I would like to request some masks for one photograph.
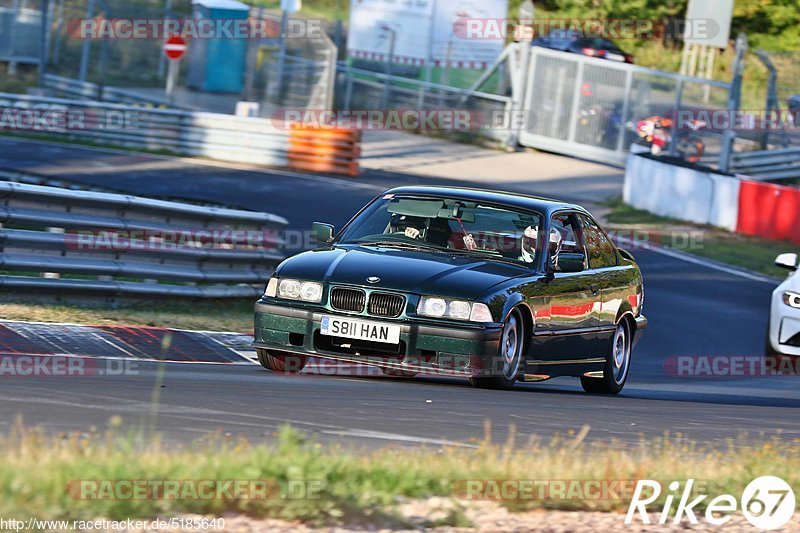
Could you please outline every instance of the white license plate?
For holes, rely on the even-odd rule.
[[[613,61],[624,62],[626,58],[622,55],[611,53],[610,53],[606,55],[606,58]]]
[[[392,344],[399,344],[400,340],[400,326],[374,322],[337,317],[323,316],[321,320],[321,325],[320,332],[324,335]]]

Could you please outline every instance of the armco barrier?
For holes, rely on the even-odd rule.
[[[736,231],[741,233],[773,239],[790,240],[796,243],[800,243],[800,189],[751,181],[742,181],[739,197],[739,217]]]
[[[107,86],[103,87],[97,84],[51,74],[45,74],[44,79],[45,87],[56,93],[60,97],[68,97],[94,101],[103,100],[108,102],[131,105],[178,109],[183,108],[170,102],[165,96],[161,98],[142,95],[131,91]]]
[[[667,217],[720,227],[732,231],[736,230],[738,219],[739,191],[739,180],[733,177],[669,163],[649,155],[638,155],[630,154],[627,165],[623,195],[624,201],[634,207]]]
[[[293,169],[320,172],[325,172],[355,176],[359,175],[360,139],[360,131],[347,129],[325,129],[304,127],[296,125],[289,130],[289,141],[288,166]]]
[[[773,180],[793,178],[800,178],[800,147],[791,147],[782,149],[737,152],[732,155],[732,167],[735,172],[760,180]]]
[[[16,275],[0,274],[0,286],[5,291],[43,291],[50,294],[77,293],[107,296],[118,295],[193,297],[255,297],[262,291],[266,281],[283,257],[281,232],[288,222],[272,214],[193,205],[124,195],[6,182],[0,183],[0,271],[20,273]]]
[[[4,119],[0,127],[21,133],[60,136],[140,149],[168,150],[179,154],[212,158],[218,160],[284,167],[288,165],[289,132],[274,126],[271,120],[219,114],[139,107],[107,103],[0,93],[0,110],[4,111]],[[51,123],[30,125],[29,115],[36,112],[58,114],[70,113],[79,118],[72,126],[54,127]],[[16,113],[16,119],[10,122],[7,118],[9,109]]]

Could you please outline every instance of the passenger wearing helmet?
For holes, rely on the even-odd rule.
[[[536,250],[538,235],[538,230],[532,226],[528,226],[524,231],[521,240],[521,253],[520,260],[526,263],[534,263],[536,258]]]

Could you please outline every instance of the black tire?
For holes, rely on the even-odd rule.
[[[580,379],[583,390],[588,393],[614,395],[619,394],[623,389],[628,379],[633,351],[633,329],[630,322],[627,318],[623,318],[618,325],[609,347],[602,378],[596,378],[581,376]],[[620,349],[624,350],[623,354],[618,353]]]
[[[503,390],[511,389],[517,380],[524,361],[526,338],[525,323],[519,310],[514,308],[504,323],[503,334],[500,344],[500,352],[497,356],[501,369],[502,376],[482,377],[476,377],[470,378],[470,382],[473,387],[490,389]]]
[[[259,362],[263,367],[276,373],[295,374],[303,370],[308,360],[308,356],[282,352],[274,352],[257,348],[257,354]]]

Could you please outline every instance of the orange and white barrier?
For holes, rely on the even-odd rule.
[[[351,129],[323,129],[298,125],[294,125],[289,133],[288,167],[293,169],[316,172],[325,172],[346,175],[356,177],[359,173],[359,166],[361,131]]]

